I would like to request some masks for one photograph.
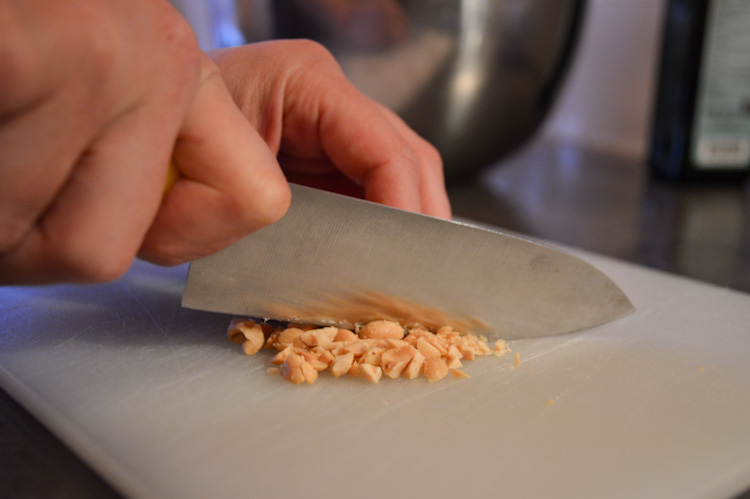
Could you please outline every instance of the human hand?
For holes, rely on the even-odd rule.
[[[273,154],[233,103],[214,65],[200,52],[188,24],[163,0],[124,0],[101,2],[82,0],[0,0],[0,152],[0,284],[113,280],[126,271],[136,254],[155,263],[175,264],[214,252],[253,230],[279,219],[288,207],[290,192]],[[173,156],[183,176],[164,198],[163,191],[169,159]]]
[[[236,103],[271,148],[290,181],[354,195],[395,207],[447,218],[451,215],[449,201],[445,190],[441,160],[436,150],[413,131],[391,111],[362,95],[346,78],[331,54],[315,42],[283,40],[249,45],[212,52],[210,56],[216,62]]]

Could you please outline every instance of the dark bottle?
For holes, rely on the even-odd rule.
[[[676,181],[742,181],[750,175],[750,0],[669,0],[667,6],[649,162],[652,173],[659,177]]]

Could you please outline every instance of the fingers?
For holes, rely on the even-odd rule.
[[[318,56],[332,66],[327,73],[318,72],[314,78],[302,73],[303,80],[318,93],[319,136],[322,150],[335,166],[349,178],[362,185],[367,199],[396,207],[446,218],[451,216],[450,205],[445,188],[441,158],[436,149],[420,137],[393,112],[366,97],[348,81],[328,53],[324,52]],[[286,119],[295,114],[286,109]],[[301,82],[292,76],[292,83]],[[291,101],[304,103],[304,99]],[[313,47],[312,52],[321,50]],[[286,145],[290,142],[285,135]],[[297,90],[301,95],[305,90]],[[296,89],[293,83],[289,88]]]
[[[319,125],[321,146],[325,154],[340,171],[363,187],[367,199],[400,208],[450,219],[450,206],[445,188],[441,160],[436,150],[419,136],[391,111],[371,101],[352,89],[349,94],[339,93],[336,99],[326,102]]]
[[[0,256],[0,282],[15,282],[36,283],[58,281],[106,281],[115,279],[127,270],[158,207],[171,148],[172,131],[147,125],[157,123],[156,109],[141,107],[113,122],[79,160],[63,187],[38,223],[14,249]]]
[[[444,173],[442,160],[437,149],[419,135],[391,110],[381,106],[381,111],[394,127],[409,143],[417,154],[420,168],[420,195],[422,202],[422,211],[433,216],[450,219],[452,215],[450,203],[445,187]]]
[[[7,69],[10,77],[0,82],[0,283],[40,283],[64,280],[93,281],[112,280],[127,269],[159,205],[164,172],[179,127],[197,87],[199,72],[196,41],[186,22],[165,2],[136,1],[95,3],[77,1],[51,5],[45,2],[17,2],[0,14],[8,43],[0,49],[0,69]]]
[[[65,43],[55,43],[52,18],[60,19],[60,5],[49,5],[41,16],[34,11],[33,3],[18,3],[1,8],[3,39],[0,49],[0,133],[0,253],[10,250],[26,235],[64,183],[73,166],[97,130],[107,123],[104,106],[81,106],[81,102],[87,102],[95,89],[88,78],[94,72],[91,61],[84,65],[79,60],[68,57],[74,42],[68,36]],[[79,81],[71,82],[68,74],[80,75]],[[48,36],[38,36],[45,29]]]
[[[227,245],[251,231],[273,222],[283,215],[290,203],[290,191],[272,153],[236,108],[212,65],[208,63],[194,100],[180,131],[163,125],[158,119],[166,110],[159,106],[142,106],[132,111],[109,126],[78,162],[54,202],[39,221],[13,249],[0,255],[0,283],[38,283],[58,281],[110,281],[126,271],[136,253],[153,262],[173,264],[206,255]],[[162,201],[164,183],[176,134],[178,138],[173,155],[183,175]]]
[[[296,40],[270,42],[220,51],[212,55],[219,65],[237,104],[260,132],[273,151],[277,151],[282,168],[291,180],[340,192],[362,192],[367,199],[403,209],[422,212],[441,217],[450,217],[450,208],[444,184],[441,161],[435,149],[416,134],[393,113],[364,96],[346,78],[334,58],[321,46],[312,42]]]
[[[93,130],[82,123],[71,111],[69,101],[58,94],[42,100],[29,109],[12,117],[0,124],[0,223],[0,253],[8,251],[18,244],[36,222],[65,181],[71,169],[86,146],[86,138],[91,136]],[[71,116],[69,120],[62,121],[54,118],[61,115]]]
[[[139,256],[153,262],[163,264],[176,264],[210,254],[230,244],[247,234],[281,218],[289,207],[291,192],[274,156],[266,144],[236,107],[213,63],[205,62],[204,77],[192,106],[181,130],[174,151],[174,159],[182,175],[166,196],[144,240]]]

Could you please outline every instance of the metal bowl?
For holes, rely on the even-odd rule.
[[[259,0],[237,0],[238,25],[247,41],[271,38],[308,38],[320,42],[333,53],[352,82],[367,95],[391,108],[442,153],[447,178],[467,176],[503,158],[532,136],[549,111],[566,69],[579,32],[585,0],[280,0],[270,3]],[[264,16],[272,17],[271,23],[257,22]]]

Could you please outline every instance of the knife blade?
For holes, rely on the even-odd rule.
[[[362,200],[292,184],[292,204],[282,220],[254,232],[228,248],[190,263],[182,304],[187,308],[258,318],[346,326],[381,318],[431,328],[447,325],[510,340],[571,332],[606,323],[633,311],[633,305],[615,283],[589,263],[551,247],[501,232],[417,214]]]

